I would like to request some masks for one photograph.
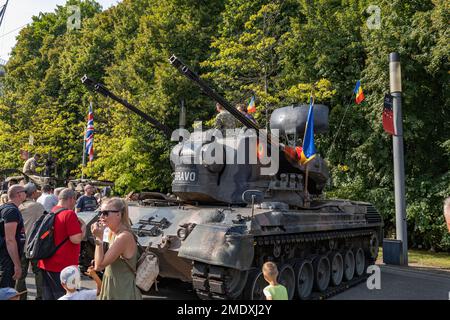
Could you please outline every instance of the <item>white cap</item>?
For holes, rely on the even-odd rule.
[[[60,279],[61,283],[65,285],[69,290],[80,289],[81,279],[79,270],[77,266],[73,265],[74,266],[69,266],[63,269],[60,274]]]

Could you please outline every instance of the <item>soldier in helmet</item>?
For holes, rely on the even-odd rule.
[[[237,126],[236,120],[233,116],[232,114],[231,114],[223,108],[223,106],[218,103],[216,105],[216,109],[218,113],[216,116],[215,120],[215,124],[214,128],[221,130],[231,129],[235,129]]]

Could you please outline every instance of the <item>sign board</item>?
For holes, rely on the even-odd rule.
[[[395,131],[393,117],[393,96],[388,93],[389,94],[385,94],[384,100],[384,104],[382,118],[383,127],[385,131],[386,132],[391,135],[395,135]]]

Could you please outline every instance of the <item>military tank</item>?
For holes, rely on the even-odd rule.
[[[200,87],[206,94],[226,108],[244,127],[224,135],[216,131],[195,132],[182,139],[176,133],[171,140],[179,141],[171,150],[171,164],[173,169],[172,196],[153,193],[151,197],[130,203],[129,209],[133,230],[142,246],[147,247],[159,257],[160,277],[173,278],[192,283],[196,293],[201,299],[265,299],[262,290],[267,285],[260,269],[265,261],[274,261],[279,267],[279,282],[287,287],[289,298],[309,299],[328,296],[334,292],[342,291],[365,278],[366,267],[376,261],[384,221],[371,203],[334,199],[323,199],[322,193],[330,174],[325,162],[318,155],[306,166],[301,164],[295,153],[295,137],[290,145],[279,142],[275,134],[264,136],[264,132],[221,97],[176,57],[169,58],[171,64]],[[308,105],[293,105],[275,110],[271,117],[271,131],[279,131],[279,136],[299,136],[304,132]],[[314,125],[317,132],[328,129],[328,107],[316,104]],[[88,87],[129,107],[129,103],[112,94],[102,85],[84,76],[82,80]],[[277,171],[267,174],[271,165],[260,156],[261,148],[266,155],[279,155]],[[208,154],[216,160],[205,162]],[[252,160],[256,152],[256,161]]]

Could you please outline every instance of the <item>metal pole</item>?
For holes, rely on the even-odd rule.
[[[7,0],[4,6],[2,6],[2,8],[0,12],[0,25],[1,27],[6,10],[9,0]]]
[[[183,98],[181,101],[181,106],[179,118],[179,127],[180,129],[184,129],[186,125],[186,115],[185,102]]]
[[[84,175],[83,168],[86,167],[86,128],[83,137],[83,142],[82,159],[82,168],[81,179],[84,179]],[[89,103],[92,104],[92,102]]]
[[[266,62],[264,65],[264,86],[265,98],[267,99],[268,88],[267,73],[268,69],[267,64]],[[267,101],[265,106],[266,110],[265,109],[266,123],[266,130],[268,133],[269,129],[269,106]],[[263,25],[263,35],[266,36],[266,12],[264,12]]]
[[[81,179],[84,179],[84,173],[83,168],[86,167],[86,153],[85,151],[86,147],[86,143],[85,136],[84,134],[83,141],[83,148],[82,165],[82,170]]]
[[[254,202],[255,196],[253,193],[252,198],[252,212],[251,217],[253,220],[254,212]]]
[[[309,208],[310,205],[308,187],[308,183],[309,177],[308,179],[309,167],[308,169],[309,160],[305,165],[305,174],[304,191],[304,202],[303,206],[306,208]]]
[[[394,172],[395,199],[396,219],[396,238],[402,242],[402,255],[400,258],[400,265],[408,265],[407,225],[406,220],[405,186],[404,159],[402,113],[401,104],[402,100],[401,73],[400,58],[398,52],[390,53],[389,59],[390,81],[390,91],[393,98],[394,129],[393,142]]]

